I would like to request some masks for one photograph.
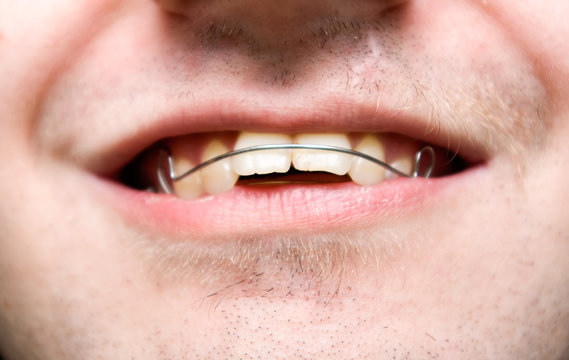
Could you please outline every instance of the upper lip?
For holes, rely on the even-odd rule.
[[[173,104],[161,115],[133,122],[136,130],[119,136],[88,159],[87,167],[95,173],[108,176],[116,174],[136,156],[151,145],[165,138],[195,133],[222,131],[245,131],[287,133],[312,132],[360,132],[395,133],[441,147],[458,154],[469,162],[482,162],[489,155],[484,153],[485,146],[472,141],[463,142],[464,134],[453,132],[443,125],[439,124],[434,128],[431,120],[425,116],[405,110],[384,106],[378,109],[376,104],[347,102],[346,99],[328,98],[305,103],[280,105],[255,103],[236,98],[232,99],[214,100],[191,104],[183,103]]]

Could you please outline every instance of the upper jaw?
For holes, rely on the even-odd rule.
[[[486,161],[490,154],[484,152],[487,147],[483,144],[465,140],[466,134],[450,131],[450,127],[439,124],[434,125],[428,117],[402,109],[363,102],[358,103],[336,98],[312,99],[291,104],[264,103],[249,101],[238,97],[234,99],[219,99],[190,104],[182,103],[173,104],[160,115],[134,122],[137,128],[118,136],[115,141],[109,142],[93,156],[87,157],[85,166],[92,172],[106,176],[117,174],[125,165],[144,150],[162,139],[196,133],[230,131],[243,131],[281,133],[363,132],[384,133],[393,133],[405,136],[455,152],[470,162]]]

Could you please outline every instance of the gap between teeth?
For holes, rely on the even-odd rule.
[[[248,176],[256,174],[287,173],[292,166],[300,171],[321,171],[339,175],[349,175],[354,182],[363,186],[370,186],[378,184],[394,175],[386,169],[365,159],[349,155],[325,151],[302,149],[276,149],[241,154],[214,163],[191,175],[174,182],[172,186],[175,193],[183,199],[193,199],[206,194],[214,195],[228,191],[234,187],[240,176]],[[260,145],[287,144],[291,143],[325,145],[352,149],[348,135],[336,133],[312,134],[300,134],[296,135],[241,132],[238,136],[234,146],[234,150]],[[364,134],[355,145],[353,149],[385,162],[385,153],[383,144],[375,134]],[[201,163],[231,150],[220,141],[214,139],[207,144],[201,157]],[[182,174],[197,165],[174,151],[173,156],[174,171],[178,174]],[[408,174],[412,171],[412,158],[414,154],[410,153],[391,162],[390,165],[402,172]]]

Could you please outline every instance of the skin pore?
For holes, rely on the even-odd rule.
[[[569,134],[569,69],[566,16],[569,6],[564,0],[530,1],[348,1],[191,0],[0,1],[0,107],[4,109],[0,145],[3,167],[0,185],[0,358],[16,359],[568,359],[569,353],[569,226],[567,219]],[[275,193],[241,190],[187,203],[159,194],[142,195],[118,182],[115,174],[139,153],[159,139],[193,133],[249,130],[282,133],[322,132],[323,128],[333,132],[392,132],[434,143],[468,160],[467,170],[429,183],[414,193],[399,182],[382,183],[378,192],[363,187],[346,194],[331,187]],[[256,201],[242,201],[237,212],[227,206],[233,196],[266,198],[272,212],[258,212]],[[384,208],[369,199],[385,197]],[[203,214],[203,218],[188,218],[187,212]]]

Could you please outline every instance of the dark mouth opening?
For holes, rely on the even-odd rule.
[[[292,167],[287,173],[275,173],[259,175],[258,174],[247,176],[240,176],[235,186],[246,185],[267,185],[290,184],[308,184],[341,183],[352,181],[348,175],[343,175],[343,176],[321,171],[310,172],[298,170]]]

